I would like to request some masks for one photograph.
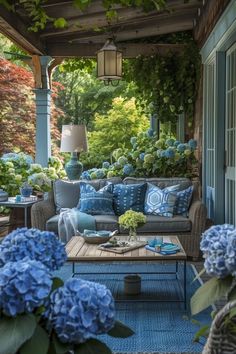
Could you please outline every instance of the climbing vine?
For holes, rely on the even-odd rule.
[[[68,26],[67,22],[65,18],[61,17],[55,18],[48,16],[43,6],[48,0],[19,0],[15,1],[9,0],[0,0],[0,4],[4,5],[7,9],[14,12],[18,9],[24,9],[29,17],[32,25],[29,28],[29,30],[36,32],[45,28],[48,22],[52,22],[55,28],[63,28]],[[143,11],[148,12],[154,10],[160,11],[166,7],[166,0],[102,0],[102,4],[107,18],[108,24],[114,19],[119,18],[116,9],[115,10],[116,5],[121,5],[124,7],[128,7],[141,8]],[[77,9],[84,11],[92,4],[92,0],[73,0],[73,6]]]
[[[142,103],[144,99],[148,105],[149,104],[153,113],[156,113],[161,121],[176,121],[178,115],[184,112],[190,122],[193,117],[194,104],[196,98],[199,78],[200,66],[200,58],[198,49],[193,40],[188,40],[179,54],[174,54],[170,52],[168,56],[162,57],[157,54],[149,57],[140,56],[133,60],[125,62],[124,76],[127,81],[134,81],[137,87],[137,96]]]

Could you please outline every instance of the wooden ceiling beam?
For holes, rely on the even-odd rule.
[[[162,34],[178,32],[178,31],[191,30],[193,27],[193,19],[195,11],[187,11],[180,16],[178,12],[171,15],[167,15],[163,16],[158,20],[147,21],[140,23],[132,24],[128,24],[112,26],[108,34],[107,32],[83,31],[78,31],[75,33],[68,34],[63,36],[61,35],[58,39],[53,37],[47,38],[46,42],[48,48],[51,43],[58,42],[64,42],[65,44],[72,41],[77,43],[81,42],[90,43],[88,42],[97,43],[102,43],[108,37],[110,32],[114,34],[117,42],[122,42],[127,40],[131,40],[148,37],[161,35]]]
[[[151,55],[159,54],[162,56],[166,56],[171,52],[178,53],[182,51],[185,45],[179,44],[159,44],[125,43],[119,43],[118,48],[122,50],[123,54],[123,58],[134,58],[140,55],[150,56]],[[96,52],[102,47],[104,43],[96,44],[69,44],[66,46],[60,43],[51,43],[48,49],[48,54],[52,57],[63,57],[67,58],[71,57],[86,58],[96,58]]]
[[[44,48],[41,41],[40,41],[39,37],[34,34],[29,32],[25,23],[23,23],[21,19],[13,13],[6,10],[4,6],[0,4],[0,32],[10,39],[12,41],[22,48],[22,49],[31,54],[36,54],[41,55],[45,54]]]
[[[56,37],[62,36],[68,34],[75,32],[88,30],[88,31],[98,27],[103,29],[107,27],[110,28],[113,26],[120,25],[120,26],[130,24],[145,22],[154,20],[157,21],[163,17],[167,16],[171,16],[177,14],[177,12],[179,16],[187,12],[197,14],[197,0],[193,0],[193,1],[189,3],[185,3],[182,1],[176,0],[172,0],[169,4],[169,11],[165,10],[160,12],[154,11],[148,13],[144,13],[141,9],[127,8],[119,8],[117,11],[118,15],[118,19],[114,19],[108,26],[108,23],[104,11],[100,11],[92,13],[86,13],[76,14],[76,10],[73,11],[70,17],[66,16],[67,9],[62,10],[67,21],[68,25],[66,28],[60,29],[55,29],[52,25],[48,25],[46,30],[41,34],[41,38]],[[68,7],[68,10],[72,11],[74,9],[72,7]],[[50,16],[56,15],[51,13]]]

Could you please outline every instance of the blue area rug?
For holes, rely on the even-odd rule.
[[[111,348],[113,352],[126,353],[132,353],[136,352],[141,353],[200,353],[203,349],[203,344],[193,342],[194,333],[200,328],[185,317],[190,316],[189,305],[189,301],[192,295],[200,285],[199,281],[192,282],[196,275],[195,268],[189,264],[187,267],[187,289],[188,305],[185,312],[183,303],[173,302],[161,302],[151,303],[146,302],[138,303],[124,302],[116,304],[116,318],[132,328],[135,333],[132,337],[125,339],[116,339],[105,335],[98,337],[103,341]],[[175,266],[171,264],[139,264],[135,263],[117,264],[101,264],[91,263],[89,264],[80,264],[76,266],[76,272],[92,272],[97,273],[110,272],[110,275],[97,274],[85,275],[81,276],[82,278],[99,282],[105,284],[112,292],[115,297],[121,299],[125,299],[123,291],[124,283],[123,279],[125,275],[117,275],[116,272],[128,272],[129,274],[143,272],[168,272],[175,271]],[[142,293],[134,298],[150,299],[181,300],[183,295],[182,289],[179,282],[175,279],[175,275],[171,274],[166,275],[146,274],[142,276]],[[66,264],[56,275],[66,280],[72,275],[72,268],[71,264]],[[210,309],[194,317],[203,324],[210,323]],[[183,276],[181,264],[179,270],[180,278]],[[131,299],[130,295],[126,299]]]

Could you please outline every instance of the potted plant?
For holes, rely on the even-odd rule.
[[[146,217],[142,212],[138,212],[131,210],[129,210],[119,217],[118,222],[124,228],[129,230],[129,241],[132,242],[137,242],[137,227],[139,227],[145,224],[146,222]]]

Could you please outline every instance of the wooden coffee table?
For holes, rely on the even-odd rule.
[[[183,299],[175,301],[184,303],[186,309],[186,266],[187,256],[177,236],[163,236],[163,242],[171,242],[180,245],[181,251],[172,255],[163,255],[147,250],[143,247],[121,254],[114,253],[104,250],[98,249],[98,245],[86,243],[82,236],[73,236],[66,246],[67,261],[72,263],[72,276],[78,275],[93,274],[92,272],[88,273],[75,271],[75,264],[83,262],[99,262],[103,263],[108,262],[125,262],[129,261],[136,262],[149,262],[149,261],[170,263],[168,262],[175,262],[175,272],[138,272],[138,274],[175,274],[177,279],[181,282],[183,289]],[[149,235],[147,236],[139,236],[140,241],[146,241],[156,236]],[[183,275],[182,279],[179,278],[179,263],[183,264]],[[127,240],[128,236],[126,235],[117,235],[122,240]],[[117,272],[117,274],[127,274],[131,273],[127,269],[127,272]],[[146,301],[141,299],[134,300],[130,301]],[[102,274],[111,274],[108,272],[102,272]],[[157,301],[148,299],[148,301]],[[172,301],[170,300],[162,300],[165,301]]]

